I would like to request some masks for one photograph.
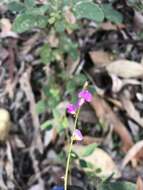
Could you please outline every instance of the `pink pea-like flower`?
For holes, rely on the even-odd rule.
[[[82,100],[82,102],[91,102],[92,99],[92,94],[88,90],[82,90],[81,92],[79,92],[78,97]],[[83,100],[84,100],[84,101]]]
[[[74,115],[75,114],[77,110],[77,106],[73,104],[69,104],[67,107],[67,112]]]
[[[78,141],[82,141],[83,140],[83,136],[80,130],[78,129],[77,129],[73,132],[73,136],[74,140]]]

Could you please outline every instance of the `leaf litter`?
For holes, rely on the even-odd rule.
[[[101,146],[97,154],[90,159],[96,163],[98,159],[100,162],[99,166],[103,165],[107,162],[103,171],[111,174],[115,168],[118,177],[125,176],[119,171],[121,163],[123,163],[122,172],[126,171],[127,163],[131,171],[134,172],[134,176],[139,176],[138,171],[135,171],[128,163],[132,161],[132,166],[141,167],[142,155],[142,142],[141,138],[142,126],[142,114],[143,108],[139,109],[136,105],[138,104],[142,105],[142,99],[136,98],[138,94],[142,94],[142,83],[143,69],[142,64],[140,64],[142,56],[140,42],[136,40],[128,38],[134,33],[134,27],[131,32],[124,30],[127,25],[115,25],[106,22],[97,28],[91,28],[89,23],[88,33],[84,28],[77,32],[78,39],[80,42],[80,50],[83,55],[77,62],[73,62],[69,57],[67,60],[67,70],[70,75],[84,71],[87,76],[96,89],[98,89],[91,104],[90,108],[81,110],[80,122],[88,126],[85,132],[85,139],[80,148],[84,148],[91,143],[96,143]],[[36,112],[36,103],[41,95],[41,87],[37,90],[32,79],[34,72],[37,81],[41,80],[45,82],[44,75],[40,78],[37,73],[36,66],[45,69],[47,76],[55,74],[50,66],[40,66],[40,60],[36,53],[38,52],[37,47],[47,39],[43,34],[39,33],[39,31],[32,33],[32,36],[27,36],[26,34],[21,37],[11,31],[11,22],[8,17],[6,20],[0,20],[3,24],[0,37],[3,43],[0,49],[3,53],[0,61],[1,71],[0,90],[0,105],[2,109],[6,109],[10,114],[12,125],[6,145],[1,145],[1,156],[0,163],[1,171],[5,172],[6,180],[2,173],[0,176],[0,188],[5,189],[9,188],[14,190],[19,189],[49,189],[55,182],[60,183],[64,183],[60,177],[64,174],[63,168],[57,161],[57,153],[65,141],[64,137],[59,138],[57,132],[49,131],[40,131],[39,127],[41,122],[50,115],[47,110],[40,118]],[[108,76],[112,81],[107,90],[105,83],[103,86],[104,80],[99,82],[103,85],[98,85],[95,80],[95,74],[89,72],[89,68],[92,70],[98,70],[98,77],[106,79],[105,75],[100,77],[102,72],[107,72]],[[137,138],[130,125],[130,120],[137,124]],[[73,178],[78,183],[84,186],[78,175],[82,175],[82,172],[77,172]],[[54,46],[58,45],[55,36],[49,36],[48,40],[52,41]],[[118,150],[114,146],[114,138],[118,139],[120,145]],[[138,190],[142,188],[141,178],[137,178],[137,186]],[[73,15],[68,11],[68,21],[75,22]],[[135,181],[129,171],[127,174],[130,181]],[[102,130],[98,130],[97,122],[104,126]],[[4,45],[7,41],[13,45],[9,47]],[[98,90],[102,90],[102,95],[98,94]],[[130,96],[124,95],[127,90]],[[108,164],[111,164],[111,172],[108,167]],[[49,141],[43,140],[44,135]],[[45,1],[38,1],[42,5]],[[5,163],[4,155],[8,159]],[[50,164],[50,155],[53,162]],[[91,69],[89,62],[93,63]],[[120,156],[120,151],[125,157]],[[90,113],[90,117],[84,117]],[[131,49],[128,52],[129,44]],[[143,172],[139,174],[143,177]],[[87,130],[90,129],[91,133]]]

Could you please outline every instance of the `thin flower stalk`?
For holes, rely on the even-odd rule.
[[[67,159],[66,168],[64,179],[64,190],[67,190],[68,180],[68,176],[70,163],[72,148],[73,144],[75,140],[78,141],[84,140],[83,139],[83,138],[82,134],[80,130],[76,129],[77,128],[77,124],[80,111],[82,105],[86,102],[90,102],[92,98],[92,97],[91,93],[87,90],[86,89],[88,84],[86,83],[88,82],[86,82],[82,90],[78,95],[78,99],[79,98],[76,105],[72,104],[69,104],[67,108],[67,112],[73,115],[75,115],[75,120],[74,124],[73,131],[69,147],[68,155]]]

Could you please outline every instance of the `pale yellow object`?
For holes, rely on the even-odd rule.
[[[121,177],[121,173],[115,163],[110,156],[110,155],[103,150],[99,148],[95,148],[94,152],[90,155],[86,157],[82,157],[82,153],[84,152],[86,146],[76,145],[75,146],[74,144],[73,149],[79,156],[81,156],[80,158],[84,159],[85,161],[90,162],[94,167],[95,165],[95,168],[100,168],[101,170],[101,172],[96,174],[101,177],[108,177],[112,175],[113,173],[113,178],[117,178]],[[94,171],[94,169],[93,167],[93,170],[88,168],[89,169],[85,168],[85,171]]]
[[[0,141],[5,141],[7,139],[9,131],[11,126],[10,115],[8,111],[2,108],[0,108]]]

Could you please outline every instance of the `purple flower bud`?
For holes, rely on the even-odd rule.
[[[82,141],[83,140],[83,136],[80,130],[76,129],[73,133],[73,136],[74,140],[78,141]]]
[[[90,102],[92,99],[92,94],[87,90],[81,90],[83,91],[79,92],[78,97],[84,99],[86,102]]]
[[[77,106],[73,104],[69,104],[67,107],[67,112],[71,114],[75,114],[77,110]]]

